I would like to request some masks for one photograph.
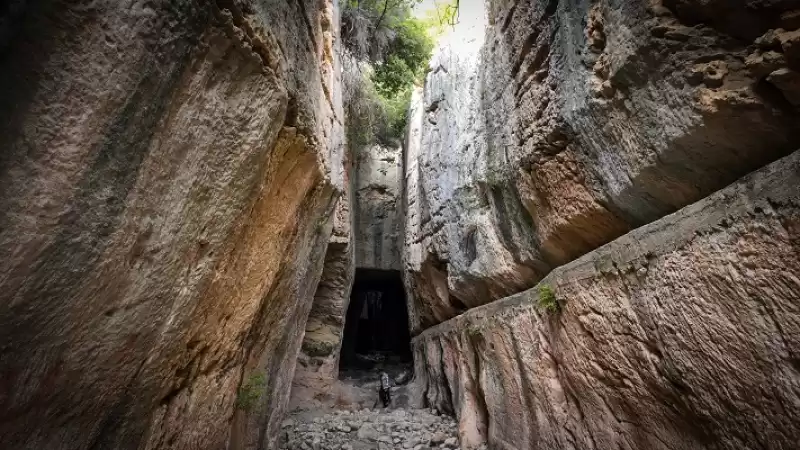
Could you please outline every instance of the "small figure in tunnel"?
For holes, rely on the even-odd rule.
[[[388,374],[385,372],[381,372],[380,379],[379,398],[385,408],[389,406],[391,402],[391,389],[390,382]]]

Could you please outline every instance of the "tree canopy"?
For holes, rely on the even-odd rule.
[[[345,67],[355,73],[346,73],[346,91],[349,95],[347,108],[350,124],[358,129],[359,137],[354,143],[363,145],[375,140],[387,142],[401,138],[406,122],[406,115],[414,86],[422,81],[433,49],[435,36],[440,33],[443,25],[455,23],[458,0],[442,0],[433,16],[426,18],[415,17],[411,10],[423,0],[346,0],[343,4],[341,34],[345,48],[352,61]]]

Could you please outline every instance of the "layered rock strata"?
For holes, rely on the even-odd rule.
[[[474,307],[534,285],[546,273],[630,231],[694,202],[800,146],[798,106],[798,3],[790,0],[769,2],[669,0],[661,1],[608,0],[567,2],[526,0],[489,0],[487,6],[485,42],[463,46],[464,39],[445,42],[433,60],[422,100],[412,123],[406,172],[409,211],[404,252],[409,290],[415,290],[413,326],[417,332]],[[480,16],[482,2],[464,2],[462,14]]]
[[[342,182],[341,110],[335,56],[336,1],[230,0],[213,2],[156,0],[147,2],[14,2],[0,11],[0,291],[0,440],[7,449],[137,449],[272,448],[288,393],[297,354],[331,230],[330,219]]]
[[[428,330],[414,340],[416,376],[428,404],[458,415],[462,448],[471,449],[487,442],[490,448],[501,449],[793,449],[800,439],[800,315],[800,150],[698,202],[628,234],[552,272],[536,288],[476,309]],[[560,305],[557,311],[543,309],[539,303],[552,292]]]

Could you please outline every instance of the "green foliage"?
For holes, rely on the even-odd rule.
[[[348,51],[359,59],[376,63],[385,60],[387,46],[394,40],[397,27],[404,21],[410,18],[412,8],[422,0],[348,0],[343,4],[341,20],[341,36]]]
[[[266,384],[266,377],[257,371],[249,376],[245,383],[239,388],[236,403],[237,408],[247,411],[251,411],[257,404],[260,399]]]
[[[474,339],[474,338],[478,338],[482,335],[482,331],[481,330],[477,325],[472,323],[468,323],[466,327],[466,332],[468,336]]]
[[[556,313],[560,311],[560,306],[552,288],[546,284],[540,284],[538,292],[538,304],[541,309],[547,312],[552,313]]]
[[[454,26],[458,22],[459,4],[459,0],[451,0],[453,1],[443,3],[437,6],[437,16],[438,22],[442,25],[450,26]]]
[[[434,46],[432,38],[425,23],[419,19],[409,18],[396,25],[396,35],[389,47],[386,59],[376,67],[374,80],[381,94],[388,97],[400,95],[421,79]]]
[[[401,90],[392,95],[385,96],[379,92],[379,96],[384,112],[384,122],[377,136],[378,140],[384,143],[393,139],[401,138],[403,134],[407,121],[407,114],[409,107],[413,90],[413,85]]]
[[[356,58],[345,56],[343,60],[343,95],[347,124],[346,128],[348,144],[356,150],[375,142],[381,124],[385,122],[383,107],[380,97],[372,81],[371,68],[367,63],[359,62]]]
[[[438,0],[433,10],[428,11],[425,21],[429,29],[430,34],[435,38],[443,34],[447,28],[452,28],[458,23],[459,7],[459,0]]]
[[[360,148],[375,142],[392,145],[401,138],[406,125],[407,115],[414,86],[422,81],[434,46],[435,24],[440,22],[412,17],[411,8],[421,0],[348,0],[345,4],[342,15],[342,37],[350,58],[344,65],[344,97],[348,124],[348,140],[354,148]]]

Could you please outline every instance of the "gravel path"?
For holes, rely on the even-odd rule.
[[[282,424],[283,436],[282,450],[392,450],[397,449],[420,450],[458,450],[457,425],[452,418],[439,415],[431,410],[414,410],[410,409],[378,410],[363,409],[358,411],[336,410],[328,413],[307,411],[290,415]]]

